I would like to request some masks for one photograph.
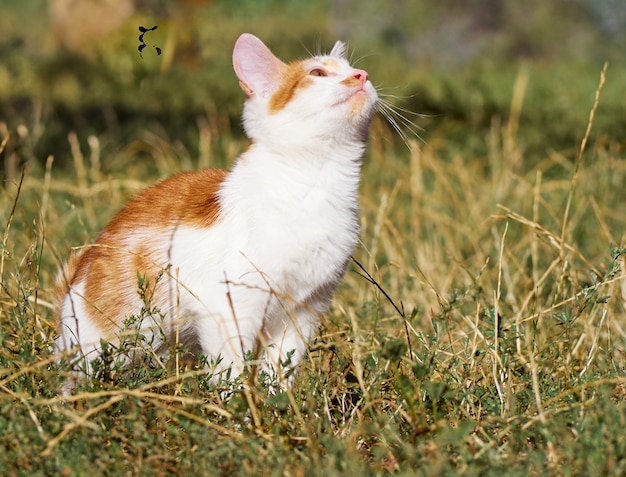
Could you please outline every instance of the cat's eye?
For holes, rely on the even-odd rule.
[[[314,76],[322,77],[326,77],[327,76],[327,72],[324,70],[320,68],[313,68],[309,73],[309,75]]]

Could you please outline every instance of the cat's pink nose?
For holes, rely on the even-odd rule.
[[[355,70],[352,76],[359,81],[360,81],[361,85],[365,84],[368,78],[368,74],[367,72],[363,70],[358,69],[356,70]]]

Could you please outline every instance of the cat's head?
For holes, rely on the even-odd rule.
[[[351,67],[346,58],[345,44],[337,42],[329,54],[287,63],[281,61],[256,37],[250,34],[242,34],[234,45],[233,64],[241,86],[247,96],[244,112],[244,126],[249,137],[255,141],[278,146],[314,146],[322,140],[331,147],[364,143],[377,99],[377,94],[365,71]]]

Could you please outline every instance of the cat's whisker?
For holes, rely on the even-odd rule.
[[[352,52],[350,58],[349,57],[350,64],[352,64],[357,67],[359,63],[364,60],[368,58],[376,56],[380,56],[380,53],[371,53],[362,55],[357,58],[354,58],[353,53],[355,52]]]
[[[423,131],[425,130],[407,116],[412,115],[418,117],[425,117],[425,116],[399,106],[393,105],[380,96],[376,104],[376,109],[387,121],[390,125],[398,134],[409,149],[411,149],[411,139],[416,138],[423,143],[426,143],[418,131]]]
[[[382,93],[387,90],[394,91],[402,89],[406,89],[407,85],[402,85],[384,86],[381,82],[381,84],[376,85],[376,89],[379,94],[384,97],[390,97],[396,99],[400,99],[405,100],[411,98],[415,96],[414,94],[410,95],[402,95],[404,96]]]
[[[300,43],[309,56],[320,56],[321,54],[321,45],[319,41],[319,39],[316,43],[314,53],[310,51],[308,47],[301,41]]]

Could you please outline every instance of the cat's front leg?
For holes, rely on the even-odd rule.
[[[216,380],[223,379],[228,376],[233,379],[242,373],[246,365],[246,360],[257,352],[258,344],[258,337],[262,327],[263,319],[259,314],[258,309],[264,310],[263,305],[255,303],[261,298],[251,297],[249,293],[245,300],[238,301],[236,305],[226,299],[221,307],[214,309],[197,321],[197,335],[202,353],[212,361],[208,368]]]
[[[283,386],[292,384],[294,379],[296,369],[305,354],[308,343],[317,330],[319,323],[318,314],[307,309],[298,307],[271,328],[263,330],[260,340],[265,352],[265,357],[262,368],[270,377],[279,381]]]

